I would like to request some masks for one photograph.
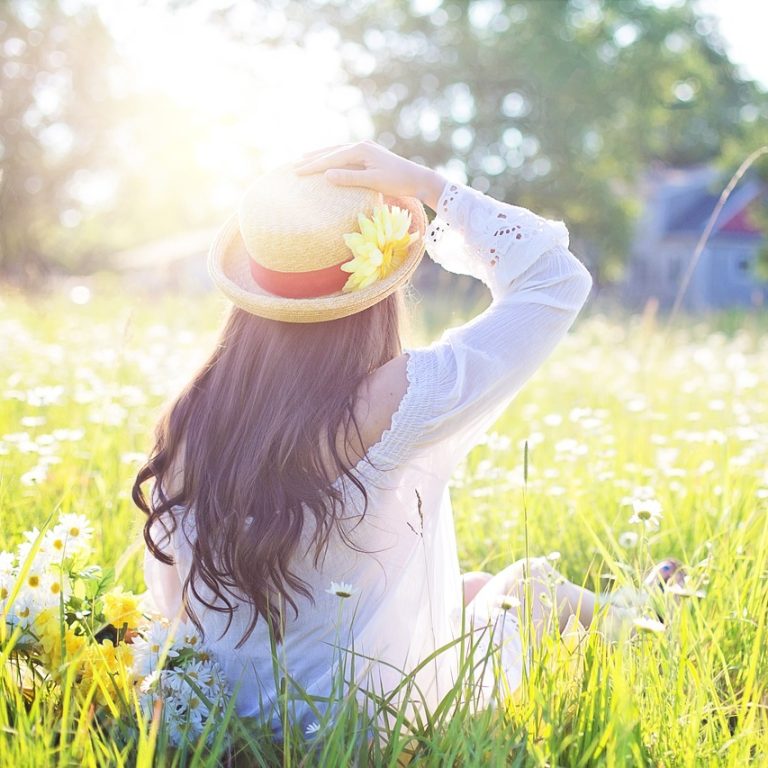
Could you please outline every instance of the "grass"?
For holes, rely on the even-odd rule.
[[[195,744],[173,750],[152,723],[112,717],[82,700],[71,681],[25,698],[5,666],[0,703],[0,766],[216,765],[401,765],[591,765],[738,766],[768,763],[768,400],[768,351],[763,318],[729,313],[704,319],[679,317],[669,330],[653,315],[627,317],[589,307],[557,350],[522,391],[482,445],[475,447],[454,475],[451,488],[462,569],[496,571],[525,554],[549,554],[569,579],[603,591],[612,583],[636,580],[654,559],[674,554],[695,570],[707,597],[682,601],[664,634],[642,633],[614,647],[592,632],[570,653],[554,634],[534,656],[529,679],[500,707],[473,715],[455,698],[420,722],[412,738],[384,735],[369,748],[352,705],[341,711],[321,739],[311,742],[290,731],[284,744],[273,744],[261,725],[231,717],[228,726],[235,746]],[[142,521],[128,494],[160,403],[177,390],[210,350],[223,306],[216,298],[129,299],[112,290],[81,306],[58,294],[31,299],[13,295],[0,300],[0,343],[6,351],[0,362],[0,549],[16,546],[24,530],[41,525],[55,511],[85,513],[96,527],[96,559],[106,566],[121,561],[120,582],[128,589],[143,591],[138,542]],[[664,509],[660,529],[647,531],[630,522],[632,497],[655,497]],[[528,446],[527,483],[523,451]],[[432,334],[420,327],[421,341]]]

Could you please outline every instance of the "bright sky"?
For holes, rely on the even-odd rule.
[[[264,168],[288,160],[309,149],[371,136],[371,125],[355,89],[338,87],[339,59],[334,50],[339,40],[333,31],[303,38],[302,47],[279,51],[258,44],[233,45],[227,27],[209,22],[211,8],[232,6],[220,0],[179,4],[174,12],[169,12],[167,0],[145,0],[141,2],[98,2],[99,10],[110,27],[141,86],[160,89],[204,116],[213,133],[203,155],[206,163],[226,173],[242,167],[243,148],[257,148]],[[743,68],[745,75],[760,80],[768,89],[768,39],[768,0],[698,0],[701,9],[718,17],[728,53]],[[246,1],[231,7],[231,27],[245,32],[271,25],[279,35],[283,15],[263,10],[271,4]],[[661,6],[675,5],[682,0],[650,0]],[[218,202],[226,207],[231,191],[223,190]]]
[[[146,83],[167,88],[178,99],[206,109],[212,115],[233,117],[253,145],[270,148],[266,162],[279,162],[309,148],[349,140],[351,135],[366,136],[370,133],[368,121],[353,89],[330,89],[338,71],[334,35],[305,39],[303,48],[280,52],[264,50],[261,46],[232,46],[226,30],[205,20],[212,7],[231,5],[214,0],[181,5],[171,15],[164,0],[147,0],[141,3],[99,3],[100,9],[129,58],[136,62],[137,73]],[[729,55],[742,67],[746,75],[759,80],[768,88],[768,0],[697,0],[702,10],[717,16]],[[264,15],[254,16],[253,7],[270,7],[262,3],[240,3],[235,5],[235,27],[244,30],[265,24]],[[220,143],[225,147],[242,146],[242,136],[232,135]],[[268,15],[266,23],[280,24],[280,13]],[[661,6],[676,4],[682,0],[652,0]],[[269,119],[276,111],[282,116],[280,121]]]
[[[740,65],[748,76],[759,81],[768,89],[768,2],[764,0],[698,0],[701,9],[714,15],[719,19],[720,27],[731,60]]]
[[[352,89],[329,88],[337,79],[337,58],[332,52],[333,40],[309,36],[301,49],[271,50],[259,45],[233,45],[224,25],[211,24],[206,18],[215,3],[193,3],[170,14],[162,0],[144,3],[100,3],[100,11],[115,35],[119,47],[132,63],[132,70],[140,85],[165,90],[181,104],[205,111],[221,133],[216,144],[219,166],[236,165],[242,161],[240,150],[244,145],[266,148],[264,163],[268,165],[290,159],[302,151],[347,140],[351,129],[367,133],[368,121]],[[248,4],[237,5],[235,27],[244,30],[264,23],[264,17],[250,18],[251,10]]]

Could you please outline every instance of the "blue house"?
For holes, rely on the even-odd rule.
[[[649,298],[656,297],[662,310],[671,308],[693,256],[698,242],[728,180],[711,167],[676,169],[665,168],[651,171],[643,182],[644,210],[638,222],[625,280],[620,291],[625,302],[635,308],[642,307]],[[754,208],[768,198],[768,188],[755,176],[745,176],[734,190],[717,219],[711,235],[692,274],[682,302],[683,307],[691,311],[705,311],[736,307],[760,307],[768,304],[768,281],[760,280],[755,272],[757,254],[766,241],[753,219]]]

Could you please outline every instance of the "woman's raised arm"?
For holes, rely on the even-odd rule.
[[[472,276],[487,284],[492,296],[491,306],[465,324],[446,330],[438,340],[427,347],[406,350],[406,366],[393,366],[398,375],[406,375],[405,393],[392,417],[392,424],[379,451],[396,464],[419,452],[440,455],[447,471],[476,443],[565,336],[588,297],[593,282],[590,273],[568,249],[569,235],[563,222],[545,219],[524,208],[498,201],[464,185],[447,181],[437,174],[371,143],[319,150],[297,166],[300,173],[325,171],[334,182],[372,187],[387,195],[414,195],[435,209],[437,214],[426,233],[426,249],[432,259],[449,271]]]

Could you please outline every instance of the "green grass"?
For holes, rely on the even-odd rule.
[[[413,765],[591,765],[738,766],[768,763],[768,402],[768,349],[764,318],[730,313],[705,319],[678,318],[667,334],[660,319],[601,314],[588,306],[564,342],[526,386],[488,437],[456,472],[451,488],[462,568],[495,571],[524,556],[526,533],[531,554],[551,554],[567,578],[604,591],[614,578],[636,580],[654,559],[674,554],[696,570],[707,596],[683,601],[663,635],[641,633],[619,646],[609,646],[593,632],[583,644],[583,674],[573,673],[572,659],[552,659],[560,641],[553,638],[534,658],[533,673],[508,709],[470,715],[455,702],[424,720],[412,740],[383,739],[370,750],[354,736],[358,724],[350,707],[313,747],[294,733],[281,749],[256,724],[231,719],[235,750],[197,745],[174,751],[144,722],[137,733],[124,722],[92,710],[77,697],[71,684],[26,701],[4,673],[0,706],[0,766],[220,765],[235,753],[237,765],[395,765],[410,753]],[[142,519],[129,497],[140,455],[147,451],[157,407],[177,390],[210,350],[224,306],[217,298],[129,299],[111,291],[80,307],[63,295],[0,298],[0,512],[0,549],[16,546],[24,530],[41,525],[53,511],[86,513],[96,527],[96,560],[114,565],[140,535]],[[651,493],[664,508],[660,529],[646,533],[630,522],[629,496]],[[119,581],[128,589],[143,591],[139,549],[129,555]],[[45,478],[34,483],[27,473],[50,457]],[[524,488],[524,442],[529,447],[527,483]],[[417,327],[418,339],[425,340],[438,331]],[[626,532],[641,534],[635,546],[627,546]],[[443,307],[443,317],[457,318],[452,306]]]

